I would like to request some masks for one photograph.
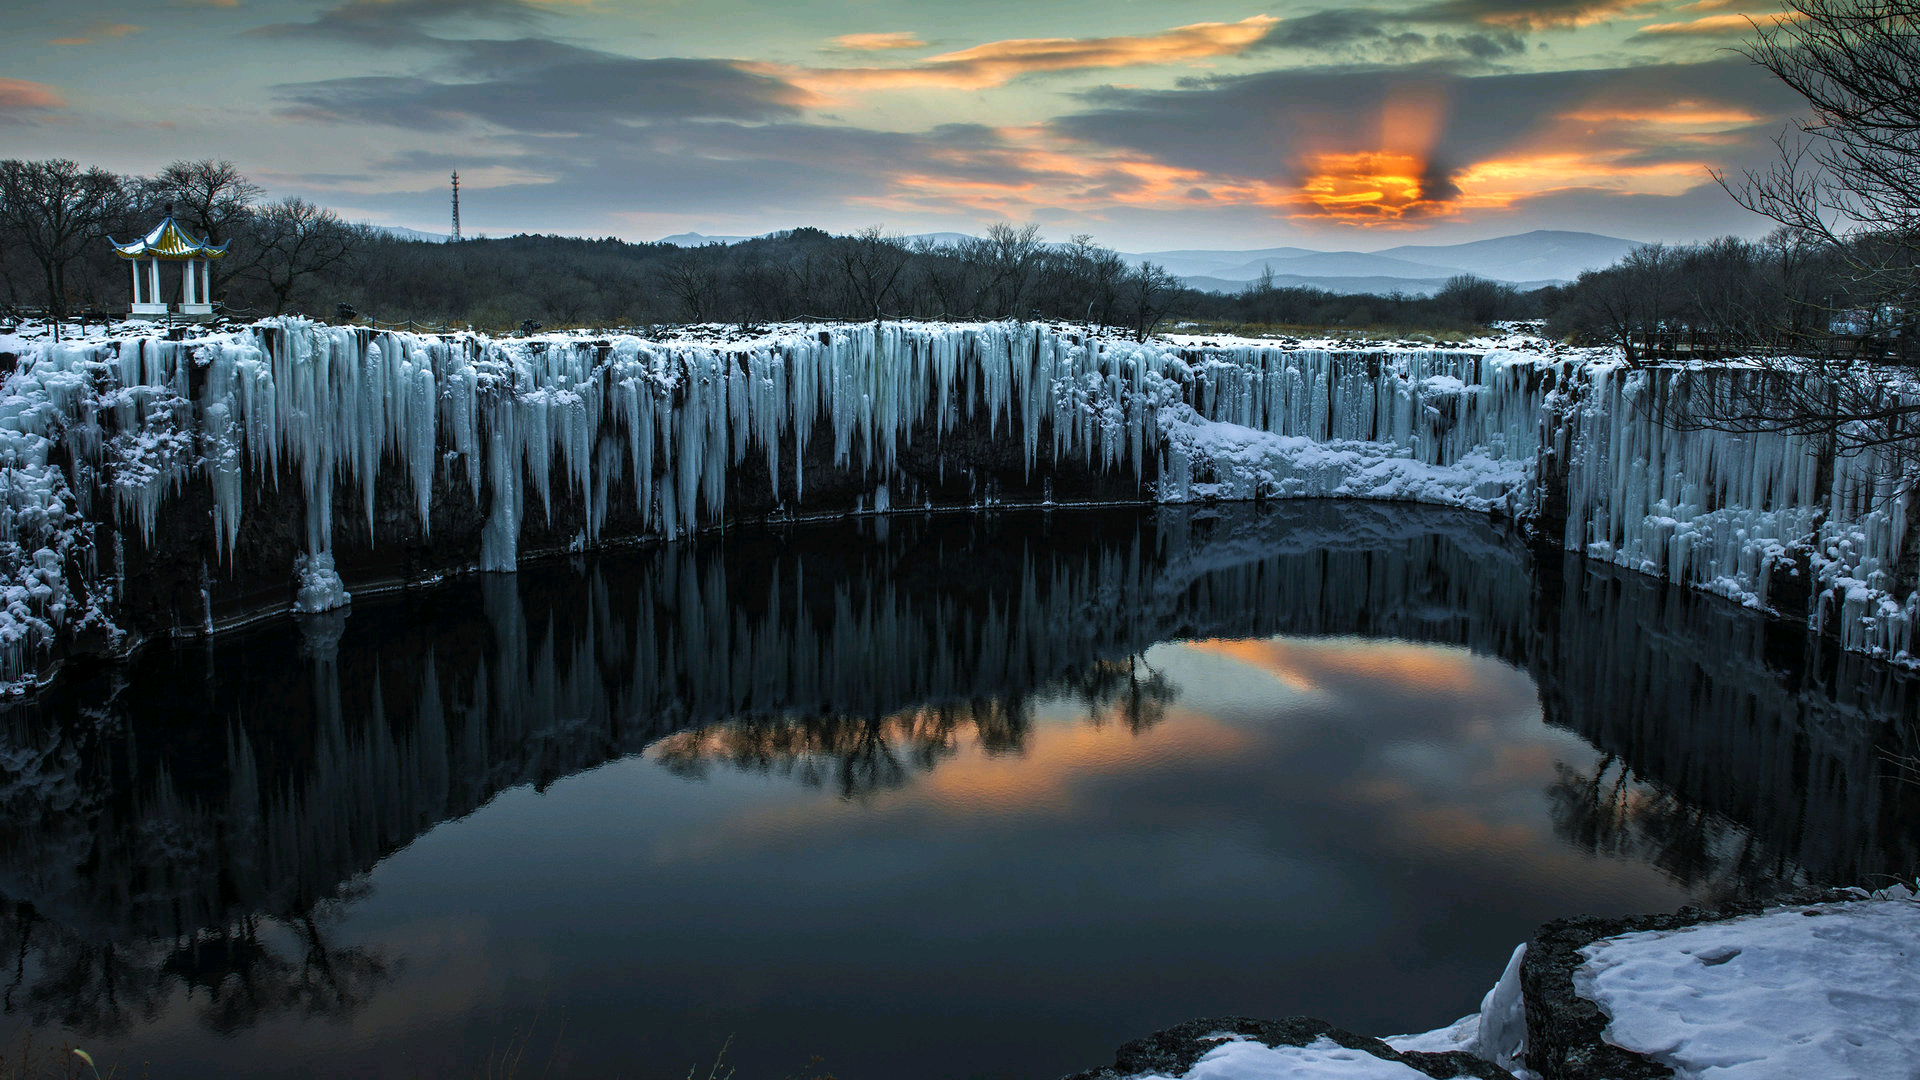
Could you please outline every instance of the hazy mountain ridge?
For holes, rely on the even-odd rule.
[[[1532,232],[1457,244],[1406,244],[1370,252],[1350,250],[1323,251],[1291,245],[1257,249],[1179,249],[1119,253],[1131,266],[1150,261],[1163,267],[1194,289],[1235,294],[1270,270],[1276,287],[1314,288],[1341,294],[1365,293],[1431,296],[1450,278],[1464,274],[1509,283],[1524,291],[1574,280],[1583,271],[1611,266],[1642,243],[1585,232],[1538,230]],[[689,248],[713,245],[731,246],[757,237],[684,232],[661,238],[655,243]],[[951,245],[974,237],[956,232],[908,234],[904,241]],[[398,238],[445,242],[446,236],[391,226],[375,226]]]
[[[1299,275],[1275,273],[1272,283],[1275,288],[1310,288],[1343,295],[1358,294],[1388,295],[1399,293],[1407,296],[1426,297],[1438,293],[1452,276],[1415,278],[1386,276]],[[1187,275],[1180,278],[1187,287],[1207,292],[1238,293],[1246,289],[1252,282],[1246,279],[1233,279],[1204,275]],[[1507,282],[1522,292],[1564,283],[1556,278]]]
[[[1211,291],[1236,291],[1271,268],[1276,286],[1320,288],[1339,293],[1396,291],[1429,296],[1449,278],[1464,274],[1510,283],[1525,290],[1572,280],[1585,270],[1607,267],[1642,245],[1638,242],[1583,232],[1538,230],[1527,233],[1451,245],[1402,245],[1373,252],[1345,251],[1323,252],[1291,247],[1235,251],[1188,249],[1124,255],[1131,262],[1154,261],[1180,277],[1191,287]]]

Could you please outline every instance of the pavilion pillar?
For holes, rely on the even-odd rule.
[[[160,282],[158,265],[159,259],[150,257],[147,259],[148,269],[148,289],[149,303],[164,303]]]
[[[138,259],[128,259],[132,274],[132,302],[136,305],[142,303],[141,296],[141,267]]]
[[[196,303],[197,275],[195,271],[194,260],[189,260],[183,264],[181,269],[182,285],[182,308]]]

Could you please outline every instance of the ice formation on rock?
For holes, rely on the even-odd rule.
[[[793,328],[739,343],[651,342],[628,336],[514,339],[381,333],[281,318],[221,336],[175,342],[147,336],[25,346],[0,398],[0,458],[8,483],[0,520],[6,610],[0,614],[0,681],[16,686],[39,675],[76,641],[112,653],[155,631],[209,629],[235,575],[284,575],[288,605],[314,611],[346,601],[338,548],[392,543],[377,524],[407,506],[409,538],[430,545],[442,513],[464,501],[476,554],[436,569],[512,570],[532,529],[548,548],[589,549],[614,535],[672,538],[740,516],[729,495],[751,481],[761,512],[776,516],[923,507],[928,477],[905,467],[903,455],[932,451],[938,476],[964,476],[976,505],[995,502],[999,482],[973,461],[946,458],[950,439],[992,444],[1049,500],[1061,468],[1107,478],[1145,502],[1342,496],[1470,506],[1558,530],[1554,505],[1564,501],[1569,548],[1758,605],[1775,602],[1768,583],[1797,571],[1815,578],[1810,616],[1850,648],[1901,659],[1912,656],[1914,498],[1885,460],[1825,455],[1788,437],[1693,431],[1667,423],[1714,376],[1489,349],[1317,348],[1238,340],[1133,343],[1030,324],[872,324]],[[205,483],[204,609],[156,627],[124,616],[130,544],[145,553],[183,490]],[[298,487],[298,548],[275,567],[243,565],[248,506],[283,485]],[[867,494],[837,504],[812,498],[823,474],[854,483]]]

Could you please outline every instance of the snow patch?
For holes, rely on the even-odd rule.
[[[1575,972],[1575,992],[1595,1002],[1610,1018],[1606,1040],[1675,1068],[1678,1080],[1771,1080],[1782,1077],[1872,1080],[1920,1075],[1920,903],[1902,888],[1878,899],[1777,909],[1762,914],[1667,931],[1640,932],[1602,940],[1581,950],[1588,962]]]
[[[1428,1075],[1405,1064],[1380,1058],[1364,1051],[1349,1049],[1323,1036],[1305,1046],[1269,1047],[1256,1041],[1240,1039],[1229,1040],[1200,1058],[1179,1080],[1432,1080]],[[1136,1080],[1177,1080],[1162,1074],[1153,1074]]]

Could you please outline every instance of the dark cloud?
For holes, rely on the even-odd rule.
[[[470,32],[474,22],[523,27],[532,26],[548,13],[525,0],[350,0],[343,4],[325,9],[308,22],[268,24],[248,31],[249,35],[278,38],[319,38],[377,47],[442,46],[449,42],[428,32],[431,27],[451,20]]]
[[[1620,16],[1648,6],[1648,0],[1438,0],[1402,14],[1404,18],[1421,22],[1464,23],[1529,30],[1558,26],[1578,25]]]
[[[1431,35],[1409,28],[1404,15],[1367,8],[1345,8],[1318,12],[1278,23],[1263,39],[1261,47],[1334,55],[1347,61],[1398,62],[1439,56],[1488,61],[1525,51],[1526,45],[1520,33],[1496,29],[1463,34],[1445,33]]]
[[[452,130],[476,122],[515,132],[546,135],[610,134],[628,125],[671,119],[772,120],[796,116],[806,96],[781,79],[745,70],[735,62],[705,59],[636,59],[541,39],[447,42],[461,54],[447,69],[462,72],[460,79],[413,76],[364,76],[276,86],[287,115],[314,120],[374,124],[428,131]]]
[[[1525,52],[1526,42],[1519,34],[1511,32],[1490,32],[1461,35],[1438,35],[1434,41],[1445,51],[1455,51],[1478,60],[1489,61]]]
[[[1388,35],[1383,26],[1396,17],[1375,9],[1349,8],[1323,11],[1282,21],[1266,35],[1262,45],[1285,48],[1322,49],[1384,39]]]
[[[606,207],[661,213],[759,215],[773,227],[790,227],[822,213],[846,218],[848,205],[898,205],[916,200],[902,196],[902,181],[923,180],[933,184],[921,205],[936,207],[946,186],[1076,182],[1097,183],[1102,178],[1060,173],[1031,165],[993,129],[977,125],[945,125],[923,133],[886,132],[799,122],[744,124],[729,122],[663,121],[610,138],[568,141],[565,154],[556,154],[550,140],[534,136],[489,140],[491,154],[407,150],[376,163],[379,170],[442,173],[457,165],[464,177],[488,173],[537,176],[543,179],[478,188],[470,201],[477,207],[538,207],[537,221],[573,220],[573,227],[605,230]],[[361,197],[363,206],[428,217],[445,204],[443,192]]]

